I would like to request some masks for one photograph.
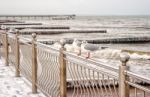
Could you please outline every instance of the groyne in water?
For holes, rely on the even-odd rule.
[[[34,30],[32,29],[28,29],[26,30],[22,30],[18,31],[21,33],[19,34],[26,35],[32,35],[30,34],[35,33],[39,35],[45,35],[56,34],[69,33],[107,33],[107,31],[105,30],[69,30],[65,29],[67,30],[63,29],[50,30],[46,29],[47,30],[40,29],[36,30],[38,29]]]
[[[6,25],[10,26],[8,25],[14,25],[12,26],[17,25],[42,25],[42,23],[27,23],[22,22],[18,23],[0,23],[0,25],[3,25],[8,26]]]
[[[147,37],[145,36],[141,37],[129,37],[117,38],[103,39],[87,40],[89,43],[99,44],[97,43],[137,43],[150,42],[150,38],[148,35]]]
[[[15,23],[20,21],[12,20],[0,20],[0,23]]]
[[[20,25],[10,25],[6,27],[16,29],[20,30],[27,29],[38,29],[36,30],[40,29],[44,29],[42,30],[47,29],[70,29],[70,27],[64,26],[55,26],[41,25],[24,25],[26,26],[22,25],[24,26]]]
[[[43,35],[60,34],[60,35],[64,33],[75,33],[79,34],[82,33],[107,33],[107,30],[70,30],[70,27],[64,26],[54,26],[42,25],[42,23],[0,23],[0,25],[6,25],[8,29],[12,29],[11,28],[15,29],[19,29],[20,34],[25,35],[30,35],[31,33],[35,33],[39,35]],[[111,43],[137,43],[150,42],[150,37],[147,36],[135,37],[134,36],[130,37],[124,36],[126,37],[122,37],[106,38],[90,39],[84,39],[86,40],[90,43],[97,44],[102,44],[102,43],[106,44]],[[73,39],[66,39],[68,43],[72,43]],[[54,42],[44,41],[45,42],[47,43],[45,44],[50,44],[55,42],[55,39]],[[14,33],[13,31],[12,33]]]
[[[70,20],[75,19],[76,15],[72,14],[73,15],[0,15],[0,20]]]
[[[21,23],[0,23],[0,26],[5,26],[7,30],[8,29],[16,29],[20,30],[27,29],[44,29],[42,30],[47,29],[70,29],[70,27],[66,26],[54,26],[44,25],[41,23],[29,23],[21,22],[23,23],[19,22]],[[1,30],[2,28],[3,27],[0,28]]]
[[[89,40],[88,39],[86,40],[88,43],[97,44],[110,44],[125,43],[141,43],[150,42],[150,37],[133,37],[127,38],[129,37],[123,38],[119,38],[115,37],[117,38],[107,39],[97,39],[93,40],[95,39]],[[53,40],[47,41],[49,40],[43,41],[45,40],[39,40],[43,43],[46,44],[50,44],[50,45],[56,42],[57,41],[59,40]],[[71,39],[65,38],[67,43],[70,44],[73,42],[73,39]]]

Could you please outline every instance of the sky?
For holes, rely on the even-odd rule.
[[[150,15],[150,0],[0,0],[0,15],[5,15],[9,14],[10,15],[17,15],[32,14],[37,15],[41,14],[45,15],[60,14],[68,14],[87,15]]]

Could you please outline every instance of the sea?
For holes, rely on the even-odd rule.
[[[76,16],[75,19],[71,19],[53,20],[46,17],[44,18],[42,17],[37,19],[31,18],[32,19],[22,20],[28,22],[33,22],[42,23],[49,26],[69,26],[70,28],[70,30],[105,30],[108,32],[106,33],[65,33],[59,34],[43,35],[39,35],[38,34],[37,39],[42,40],[59,40],[63,38],[70,38],[74,39],[75,38],[83,40],[96,39],[102,39],[119,38],[126,37],[124,38],[143,37],[149,37],[150,39],[150,16]],[[121,49],[129,50],[146,52],[150,52],[150,42],[143,42],[141,43],[116,43],[98,44],[94,44],[104,47],[106,47],[117,50],[123,50]],[[144,73],[142,74],[150,76],[149,74],[150,70],[150,62],[148,59],[148,62],[144,63],[140,61],[134,62],[134,67],[130,69],[134,70],[138,70],[136,72]],[[140,69],[135,69],[135,68],[139,68]],[[107,56],[111,56],[111,53],[110,55]],[[137,57],[136,54],[135,57]],[[108,61],[111,62],[113,61]]]
[[[46,18],[44,19],[32,20],[28,20],[28,22],[41,22],[44,24],[52,26],[56,26],[58,25],[65,26],[69,26],[71,30],[105,30],[108,32],[106,33],[66,33],[54,35],[44,36],[45,35],[39,36],[39,38],[44,39],[48,38],[49,39],[56,39],[58,40],[62,38],[75,38],[84,40],[89,39],[102,39],[119,38],[124,37],[128,38],[137,37],[150,37],[150,16],[76,16],[75,19],[65,20],[50,20]],[[136,43],[116,44],[100,44],[103,46],[107,46],[112,48],[123,49],[141,50],[142,51],[150,51],[150,42],[145,42],[147,43]]]
[[[76,16],[75,19],[65,20],[39,20],[34,21],[34,22],[41,22],[46,25],[55,26],[59,25],[64,26],[69,26],[71,30],[105,30],[108,32],[106,33],[68,33],[58,34],[48,35],[50,36],[44,35],[38,36],[38,38],[42,39],[46,39],[46,38],[50,39],[54,39],[58,40],[62,38],[70,38],[74,39],[75,38],[84,40],[89,39],[100,39],[119,38],[124,37],[128,38],[137,37],[150,37],[150,16]],[[100,44],[96,44],[104,47],[108,47],[114,49],[120,49],[118,50],[124,49],[136,51],[149,52],[150,52],[150,42],[144,42],[140,43],[120,43],[114,44],[116,43]],[[150,76],[149,74],[150,70],[150,61],[144,61],[144,63],[140,61],[134,61],[130,66],[130,70],[140,74]],[[112,63],[115,62],[114,60],[112,61],[107,61],[108,64],[108,62]],[[29,22],[33,22],[33,21],[28,21]],[[134,63],[134,67],[133,65]]]
[[[119,38],[126,37],[124,38],[141,37],[149,37],[150,39],[150,16],[76,16],[75,19],[65,20],[51,20],[47,18],[43,19],[43,18],[36,20],[32,19],[30,20],[26,20],[26,22],[41,22],[46,25],[53,26],[69,26],[71,30],[105,30],[108,32],[106,33],[65,33],[61,34],[43,35],[39,35],[37,39],[44,39],[42,40],[48,39],[55,40],[59,40],[63,38],[70,38],[74,39],[75,38],[84,40],[89,39],[102,39]],[[117,50],[125,49],[130,50],[146,52],[150,52],[150,42],[144,42],[142,43],[118,43],[96,44],[94,45],[100,45],[98,46],[106,47]],[[149,78],[150,76],[150,59],[146,60],[141,60],[143,61],[137,60],[138,61],[131,60],[128,65],[129,66],[129,70],[135,73],[143,76],[147,78]],[[106,58],[106,60],[99,60],[105,62],[110,65],[113,66],[119,62],[119,66],[121,64],[120,61],[120,60],[111,60]],[[115,57],[111,54],[107,56],[111,56]],[[109,54],[107,50],[105,51]],[[136,54],[135,57],[137,57]]]

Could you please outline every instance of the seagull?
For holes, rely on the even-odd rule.
[[[67,42],[66,39],[60,39],[60,42],[63,47],[66,43]]]
[[[89,58],[90,57],[90,53],[93,52],[98,51],[96,50],[100,50],[100,47],[96,45],[92,44],[89,44],[85,39],[83,42],[82,40],[81,49],[82,51],[87,53],[86,58]]]
[[[53,46],[58,49],[62,48],[61,47],[61,43],[58,41],[54,43]]]
[[[81,55],[81,46],[82,42],[75,38],[72,44],[73,48],[74,48],[74,52],[77,52],[77,55]]]
[[[73,44],[65,44],[65,46],[64,46],[66,49],[66,51],[73,52],[78,52],[77,55],[80,55],[81,51],[80,53],[81,44],[81,40],[80,42],[79,40],[75,38],[72,43]]]
[[[60,39],[60,40],[55,42],[53,45],[55,48],[59,49],[66,44],[66,40],[64,39]]]

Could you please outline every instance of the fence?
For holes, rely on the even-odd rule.
[[[147,83],[150,83],[150,79],[136,74],[128,70],[126,65],[129,59],[130,58],[126,55],[121,56],[121,61],[122,63],[118,69],[103,63],[97,62],[91,59],[86,59],[80,56],[77,56],[70,53],[66,52],[62,44],[62,46],[59,50],[52,47],[53,46],[43,44],[36,41],[36,36],[37,35],[33,34],[31,39],[29,39],[19,36],[19,31],[15,34],[7,33],[0,33],[0,40],[2,44],[2,55],[5,60],[5,65],[11,65],[11,64],[15,67],[16,73],[16,77],[22,75],[28,79],[32,84],[32,92],[37,94],[37,89],[39,89],[49,97],[86,97],[143,97],[149,97],[150,90]],[[138,81],[143,82],[138,84]]]

